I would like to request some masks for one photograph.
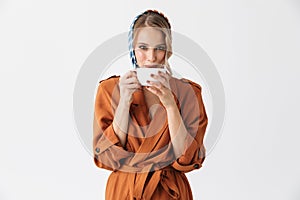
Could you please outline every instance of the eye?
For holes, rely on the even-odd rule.
[[[164,46],[159,46],[154,49],[161,51],[165,51],[166,49],[166,47]]]
[[[147,50],[147,46],[143,45],[140,45],[139,48],[143,50]]]

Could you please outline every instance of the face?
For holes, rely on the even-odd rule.
[[[166,50],[166,45],[164,35],[160,30],[150,27],[143,27],[145,28],[140,28],[137,32],[134,49],[135,49],[135,53],[137,64],[141,67],[155,67],[155,65],[160,64],[164,64],[165,60]]]

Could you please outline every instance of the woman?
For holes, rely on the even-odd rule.
[[[185,173],[201,167],[205,157],[205,149],[203,145],[203,139],[208,121],[201,95],[201,86],[187,79],[178,79],[172,76],[172,72],[167,60],[172,56],[171,33],[171,27],[167,18],[162,14],[154,10],[148,10],[135,18],[130,30],[129,41],[131,59],[134,67],[156,67],[165,66],[168,70],[151,76],[157,81],[148,81],[149,86],[143,86],[138,82],[136,71],[132,70],[121,76],[114,76],[100,82],[95,101],[94,134],[93,143],[95,164],[99,167],[113,171],[108,179],[105,196],[107,200],[146,199],[176,199],[189,200],[193,199],[191,189]]]

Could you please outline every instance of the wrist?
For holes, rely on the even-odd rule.
[[[119,102],[118,107],[120,107],[124,109],[129,109],[131,104],[132,103],[127,100],[123,98],[120,98]]]
[[[178,108],[176,102],[175,101],[165,106],[166,110],[169,111],[178,110]]]

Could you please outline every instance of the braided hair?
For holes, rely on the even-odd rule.
[[[135,69],[140,66],[138,66],[134,51],[133,45],[135,33],[137,28],[146,27],[157,27],[161,29],[165,36],[166,43],[167,47],[167,53],[165,57],[165,65],[171,75],[172,73],[170,67],[168,63],[168,59],[172,54],[172,47],[171,42],[172,44],[171,26],[168,19],[160,12],[156,10],[146,10],[146,11],[142,13],[135,17],[130,27],[129,33],[128,36],[128,40],[130,56],[131,61],[134,69]]]

